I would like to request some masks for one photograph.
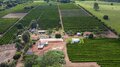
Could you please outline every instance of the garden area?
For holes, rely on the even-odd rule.
[[[83,7],[94,15],[100,19],[101,19],[101,21],[105,23],[105,25],[106,23],[108,27],[114,29],[119,35],[120,31],[120,26],[118,25],[120,25],[119,21],[120,15],[119,17],[120,11],[120,3],[112,2],[110,2],[98,1],[99,9],[100,10],[96,11],[93,9],[93,4],[96,2],[92,1],[79,1],[81,2],[77,1],[76,0],[76,4],[78,4]],[[103,19],[103,16],[106,15],[110,18],[107,20]]]
[[[116,39],[85,39],[84,42],[84,44],[76,44],[78,43],[74,44],[68,43],[67,46],[67,50],[69,58],[72,62],[96,62],[102,66],[100,67],[120,67],[120,56],[119,52],[120,54],[120,48],[119,50],[120,46],[120,41]]]
[[[97,18],[92,16],[83,9],[77,5],[75,4],[70,3],[72,4],[67,4],[63,5],[65,4],[60,4],[61,13],[62,13],[63,24],[65,31],[66,32],[67,32],[71,31],[75,33],[79,32],[83,32],[88,31],[96,33],[103,33],[108,30],[106,28],[98,19],[95,19]]]

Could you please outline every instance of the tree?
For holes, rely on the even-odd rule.
[[[68,30],[70,31],[67,31],[67,34],[71,36],[75,34],[74,33],[72,30]]]
[[[23,39],[24,43],[29,43],[30,41],[30,36],[29,32],[24,32],[22,36],[22,41]]]
[[[90,39],[93,39],[94,37],[93,33],[92,35],[91,33],[89,36]]]
[[[37,64],[37,60],[36,60],[38,56],[34,55],[24,55],[24,62],[25,60],[24,66],[27,67],[33,67],[31,66]]]
[[[48,35],[52,34],[53,30],[52,29],[48,29],[47,32]]]
[[[21,44],[17,42],[15,46],[19,52],[22,48],[23,48]]]
[[[40,66],[42,67],[53,66],[55,64],[64,64],[65,62],[64,57],[64,53],[61,51],[60,51],[53,50],[49,51],[43,55],[43,58],[42,56],[40,63],[41,61]]]
[[[10,66],[6,63],[2,63],[1,62],[0,67],[8,67]]]
[[[93,8],[97,11],[99,8],[98,2],[97,4],[95,1],[94,6]]]
[[[61,34],[57,34],[56,33],[55,38],[61,38]]]
[[[16,53],[13,57],[14,60],[18,60],[21,56],[21,52],[16,52]]]
[[[22,24],[23,23],[19,23],[16,25],[17,29],[23,29],[24,28]]]
[[[108,15],[104,15],[103,18],[103,19],[108,20],[109,19]]]
[[[36,20],[32,20],[31,23],[31,29],[35,28],[36,30],[37,26],[37,21]]]

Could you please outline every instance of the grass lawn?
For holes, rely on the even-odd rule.
[[[85,41],[84,39],[84,44],[69,44],[67,45],[67,49],[69,57],[72,62],[96,62],[102,66],[103,67],[120,67],[120,63],[119,65],[120,61],[120,40],[114,39],[95,39],[91,40],[87,39]]]
[[[97,3],[99,3],[99,7],[100,7],[99,11],[95,11],[93,8],[93,5],[94,1],[79,1],[81,2],[77,1],[76,0],[76,4],[79,4],[83,7],[89,11],[94,15],[96,16],[104,22],[106,23],[104,24],[106,24],[114,29],[120,34],[120,25],[119,27],[120,23],[120,14],[119,16],[120,12],[120,3],[113,3],[113,7],[111,4],[110,6],[110,2],[101,2],[101,1]],[[104,15],[108,15],[110,19],[108,20],[104,20],[103,17]]]

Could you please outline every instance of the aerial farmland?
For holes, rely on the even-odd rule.
[[[118,0],[0,0],[0,67],[120,67],[120,25],[120,18],[120,14],[119,16],[120,10],[120,1]]]

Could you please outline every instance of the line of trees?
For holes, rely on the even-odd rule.
[[[33,0],[0,0],[0,6],[2,6],[2,10],[1,8],[0,11],[13,7],[17,5],[18,4],[25,3],[26,2],[30,2],[28,1],[33,2]]]

